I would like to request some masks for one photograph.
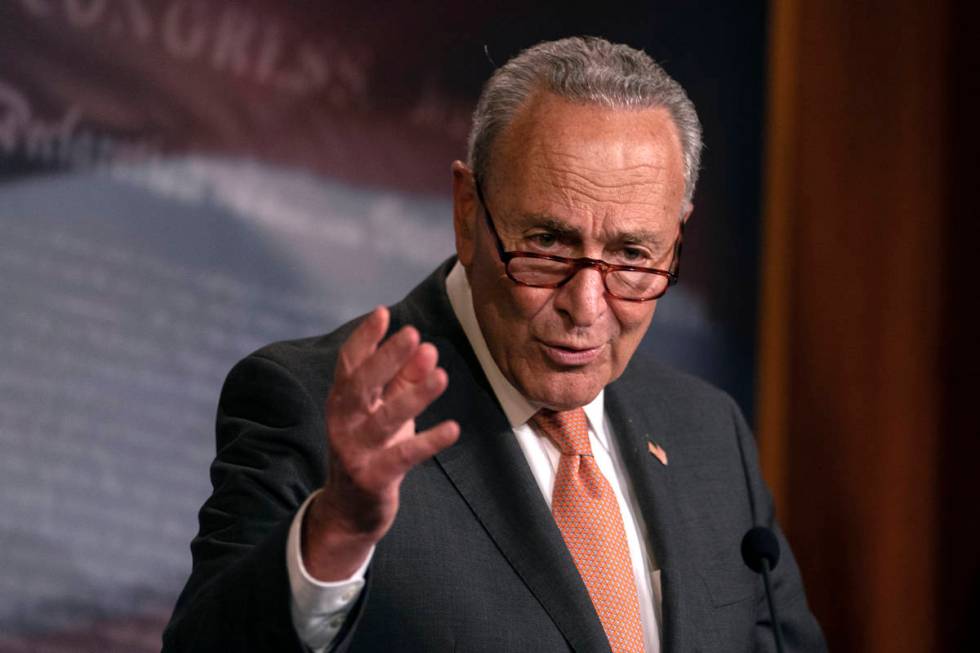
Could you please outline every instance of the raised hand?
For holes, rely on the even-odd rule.
[[[340,580],[351,576],[390,527],[398,510],[399,487],[408,470],[454,443],[460,431],[456,421],[446,421],[418,434],[415,430],[415,418],[448,387],[448,376],[437,364],[438,352],[430,343],[421,343],[418,331],[408,325],[382,343],[389,324],[389,312],[381,306],[365,318],[340,349],[333,385],[326,401],[326,435],[330,451],[326,485],[307,510],[303,526],[302,545],[304,564],[311,575],[325,581]]]

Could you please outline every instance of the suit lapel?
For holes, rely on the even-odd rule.
[[[433,424],[445,418],[455,418],[461,425],[461,438],[455,446],[437,455],[436,459],[502,553],[576,651],[609,651],[608,642],[583,583],[508,423],[474,360],[440,346],[441,362],[450,377],[450,387],[425,416]]]
[[[443,281],[455,259],[450,259],[396,308],[396,319],[399,324],[415,324],[439,350],[440,364],[449,374],[449,388],[417,421],[417,430],[424,430],[446,419],[455,419],[461,426],[461,438],[454,446],[436,456],[436,460],[504,556],[560,630],[573,650],[587,652],[609,652],[608,641],[584,585],[517,441],[448,302]]]
[[[647,444],[651,441],[661,446],[668,454],[679,435],[665,417],[666,411],[656,409],[656,399],[639,395],[638,388],[648,388],[648,383],[631,382],[625,378],[606,388],[606,409],[636,496],[661,576],[663,607],[662,637],[664,653],[695,650],[694,632],[686,626],[692,623],[693,607],[690,600],[696,581],[684,555],[688,545],[687,537],[677,505],[679,498],[672,483],[670,464],[665,465],[649,452]]]

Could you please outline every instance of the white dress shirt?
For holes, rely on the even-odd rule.
[[[589,422],[590,443],[596,463],[614,491],[623,519],[637,589],[646,653],[659,653],[661,642],[662,599],[659,570],[656,566],[643,519],[604,411],[604,390],[595,399],[583,407]],[[523,397],[503,375],[490,353],[476,318],[470,289],[464,268],[457,261],[447,278],[447,292],[454,312],[512,428],[545,501],[551,506],[552,493],[560,452],[548,438],[535,432],[528,422],[539,408]],[[321,582],[310,576],[303,566],[300,548],[300,527],[309,498],[294,517],[287,543],[287,563],[292,594],[291,611],[293,622],[301,640],[316,653],[326,651],[342,626],[347,615],[360,593],[371,556],[349,580],[332,583]]]

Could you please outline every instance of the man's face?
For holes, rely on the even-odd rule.
[[[482,180],[484,196],[506,250],[533,251],[569,257],[591,257],[612,263],[669,269],[683,214],[684,179],[681,147],[676,128],[665,109],[623,110],[571,103],[549,93],[538,93],[529,100],[495,142],[489,178]],[[599,270],[584,268],[558,289],[520,287],[508,278],[482,214],[469,171],[460,162],[454,163],[454,217],[458,255],[468,274],[476,315],[492,356],[508,380],[531,401],[561,411],[590,402],[603,387],[620,376],[651,322],[656,302],[628,302],[607,295]]]

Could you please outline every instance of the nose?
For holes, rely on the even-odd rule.
[[[567,282],[556,290],[554,301],[555,308],[568,316],[574,326],[589,326],[595,323],[606,309],[606,292],[601,272],[597,269],[592,267],[583,267]]]

